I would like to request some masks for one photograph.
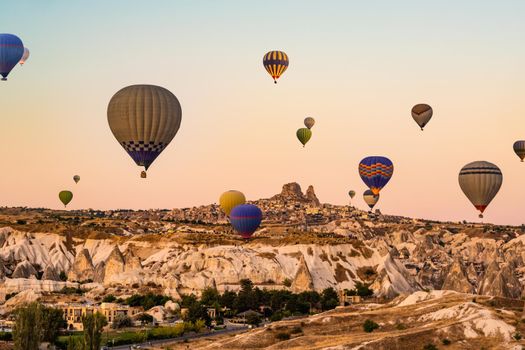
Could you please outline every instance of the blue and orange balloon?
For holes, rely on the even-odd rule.
[[[380,191],[389,181],[393,174],[394,167],[392,162],[388,158],[380,156],[371,156],[363,159],[359,164],[358,170],[362,180],[370,189],[374,195],[378,195]]]
[[[7,80],[7,77],[13,68],[19,63],[23,56],[24,52],[24,46],[20,38],[15,35],[11,34],[0,34],[0,75],[2,75],[2,80]]]
[[[230,221],[233,227],[241,236],[243,238],[247,239],[251,237],[253,233],[257,230],[262,220],[262,212],[257,206],[250,204],[242,204],[233,208],[230,213]]]

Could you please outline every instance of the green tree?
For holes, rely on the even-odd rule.
[[[14,325],[13,333],[14,345],[14,350],[38,350],[42,333],[41,330],[41,305],[37,303],[32,303],[24,307],[19,308],[15,313],[15,317],[16,321]]]
[[[202,291],[202,292],[200,300],[202,304],[206,305],[207,306],[212,306],[220,301],[220,296],[216,288],[208,287]]]
[[[15,310],[16,321],[14,327],[13,335],[15,350],[29,350],[38,349],[39,344],[44,341],[54,343],[58,335],[59,328],[65,328],[65,323],[62,310],[44,306],[44,305],[35,302]]]
[[[369,319],[368,319],[364,322],[363,326],[363,330],[368,333],[370,333],[374,331],[375,329],[379,328],[379,325],[373,321]]]
[[[332,287],[324,289],[321,295],[321,305],[323,310],[327,310],[334,309],[338,304],[338,297],[337,293]]]
[[[111,328],[116,329],[124,328],[133,326],[133,322],[131,318],[128,316],[123,314],[119,314],[117,315],[116,315],[112,323]]]
[[[89,314],[83,317],[82,320],[84,330],[83,333],[83,350],[98,350],[100,349],[103,327],[107,326],[107,321],[105,317],[98,312],[94,314]]]
[[[246,316],[246,323],[249,323],[247,324],[257,326],[261,323],[261,319],[257,312],[249,312]]]
[[[114,295],[110,294],[107,295],[103,297],[102,302],[112,303],[116,301],[117,299]]]
[[[235,298],[236,300],[237,295],[235,292],[231,291],[226,291],[221,295],[220,300],[220,304],[224,307],[226,307],[232,309],[234,308]]]

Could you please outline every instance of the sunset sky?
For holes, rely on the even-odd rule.
[[[298,181],[304,189],[312,184],[321,202],[348,204],[348,189],[356,190],[355,204],[365,210],[361,194],[366,189],[357,172],[358,161],[369,155],[389,156],[395,167],[393,178],[382,192],[378,208],[385,213],[432,219],[478,221],[477,212],[458,187],[458,173],[463,165],[479,159],[498,164],[504,176],[502,189],[485,213],[485,221],[506,224],[525,224],[525,167],[511,149],[514,141],[525,137],[525,1],[389,1],[247,1],[153,0],[29,1],[19,0],[2,3],[0,32],[17,34],[32,53],[26,65],[13,69],[7,82],[0,82],[0,150],[3,163],[0,185],[0,205],[61,208],[57,192],[68,188],[75,193],[69,208],[172,208],[214,203],[224,190],[241,189],[250,200],[277,194],[285,182]],[[146,180],[140,178],[140,169],[117,143],[108,126],[106,111],[111,96],[124,86],[141,83],[159,85],[171,90],[182,104],[182,126],[173,141],[151,167]],[[269,50],[283,50],[290,56],[290,66],[276,86],[264,69],[261,58]],[[416,103],[428,103],[434,108],[434,116],[423,133],[411,118],[410,109]],[[294,135],[307,115],[316,119],[312,137],[304,150]],[[81,182],[76,186],[71,177],[79,173]]]

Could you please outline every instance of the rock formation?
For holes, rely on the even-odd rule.
[[[117,245],[115,246],[105,263],[104,274],[104,283],[106,284],[111,282],[113,276],[125,272],[125,262],[124,258]]]
[[[299,293],[304,291],[308,291],[312,290],[314,286],[313,282],[312,277],[309,270],[304,258],[304,255],[301,255],[299,262],[299,266],[296,274],[291,286],[292,292]]]
[[[16,265],[14,272],[12,274],[12,278],[25,278],[36,277],[37,273],[36,269],[34,268],[32,264],[27,261],[23,261]]]
[[[72,267],[68,273],[68,281],[83,281],[94,280],[95,274],[93,263],[90,255],[88,249],[82,249],[76,256]]]
[[[463,266],[459,260],[455,260],[449,269],[444,281],[443,285],[441,289],[450,290],[466,293],[474,293],[475,291],[473,287],[469,282],[465,271]]]

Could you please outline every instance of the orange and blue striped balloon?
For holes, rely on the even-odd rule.
[[[359,164],[359,173],[361,177],[364,182],[370,189],[374,195],[378,195],[380,191],[389,181],[393,174],[394,169],[393,164],[388,158],[380,156],[371,156],[363,159]]]
[[[288,67],[289,63],[289,59],[286,53],[279,51],[270,51],[264,55],[263,60],[263,64],[268,73],[271,75],[274,80],[274,83],[277,83],[277,79],[285,72]]]

